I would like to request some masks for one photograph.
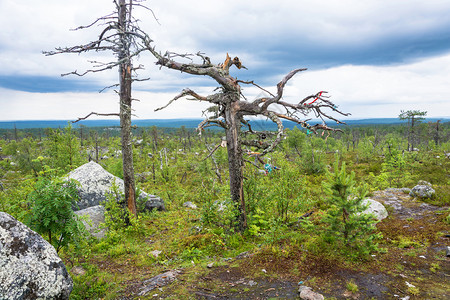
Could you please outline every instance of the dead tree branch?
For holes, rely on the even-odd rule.
[[[86,120],[88,118],[93,115],[100,116],[119,116],[119,113],[100,113],[92,112],[90,113],[84,117],[81,117],[74,121],[72,121],[72,123],[76,123],[82,120]]]

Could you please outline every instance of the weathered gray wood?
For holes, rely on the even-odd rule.
[[[132,99],[131,95],[132,83],[132,75],[131,73],[132,67],[130,55],[130,40],[127,34],[131,16],[131,0],[127,11],[125,0],[120,0],[118,9],[119,41],[119,54],[118,58],[120,63],[119,69],[120,83],[120,112],[121,138],[122,153],[125,202],[124,204],[133,215],[137,216],[135,193],[135,183],[133,161],[133,155],[131,133],[131,111]]]

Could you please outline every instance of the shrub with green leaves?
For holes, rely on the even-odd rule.
[[[48,241],[56,248],[57,252],[63,247],[76,240],[82,235],[83,226],[78,220],[71,207],[79,200],[78,192],[76,186],[76,182],[72,180],[66,181],[56,178],[40,177],[34,186],[34,190],[27,196],[30,203],[31,209],[27,219],[27,223],[31,228],[39,233],[48,237]]]

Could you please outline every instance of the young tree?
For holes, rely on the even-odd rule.
[[[48,235],[49,243],[53,245],[57,252],[69,243],[77,240],[82,233],[82,229],[76,216],[72,209],[72,205],[78,201],[79,196],[77,190],[75,181],[65,181],[55,177],[41,176],[35,185],[34,190],[28,196],[30,211],[27,221],[31,228],[35,230],[39,233]]]
[[[125,203],[127,208],[136,216],[135,185],[132,150],[131,127],[131,117],[132,113],[131,108],[132,103],[131,90],[133,81],[138,80],[131,75],[137,70],[142,68],[142,66],[134,67],[132,61],[143,51],[136,42],[136,37],[133,32],[140,31],[137,22],[132,16],[132,10],[133,6],[143,6],[130,0],[114,0],[116,8],[115,12],[106,16],[99,18],[89,25],[85,26],[80,26],[76,30],[89,28],[100,22],[105,22],[105,27],[101,32],[97,40],[81,45],[63,48],[56,48],[56,51],[44,52],[45,55],[52,55],[64,53],[76,53],[78,54],[90,51],[111,51],[118,59],[107,63],[99,62],[94,62],[94,67],[82,73],[76,71],[61,75],[63,76],[71,74],[79,76],[83,76],[89,73],[94,73],[109,70],[118,67],[119,71],[119,83],[110,87],[120,87],[118,92],[120,99],[120,113],[101,113],[91,112],[86,116],[75,121],[76,122],[86,119],[92,115],[101,116],[120,116],[121,139],[123,167]]]
[[[367,193],[366,187],[356,187],[355,176],[354,171],[349,174],[346,172],[345,161],[339,169],[339,163],[337,159],[334,166],[334,172],[327,171],[327,180],[323,182],[324,191],[327,196],[327,201],[330,207],[321,220],[327,225],[322,234],[325,239],[329,242],[336,242],[338,247],[343,250],[348,254],[352,254],[352,250],[355,250],[361,254],[366,255],[373,251],[377,250],[378,246],[374,241],[382,236],[376,232],[374,225],[376,222],[372,215],[362,213],[366,207],[363,200]]]
[[[57,168],[63,172],[67,172],[74,168],[79,166],[82,160],[80,153],[80,143],[73,130],[70,124],[62,130],[60,129],[48,129],[48,136],[44,143],[46,147],[46,153],[48,157],[48,164],[53,168]]]
[[[409,129],[408,136],[408,151],[413,151],[416,140],[415,125],[423,120],[427,113],[426,111],[415,110],[411,110],[405,111],[401,110],[401,114],[399,116],[400,120],[407,120]]]
[[[225,129],[228,157],[230,188],[231,198],[238,212],[237,221],[237,229],[241,231],[247,227],[243,186],[244,159],[242,145],[249,147],[248,152],[261,161],[261,157],[274,150],[281,141],[284,134],[282,119],[296,122],[311,132],[317,134],[318,130],[329,131],[339,130],[326,126],[325,118],[330,119],[338,123],[343,123],[323,111],[327,109],[343,115],[348,115],[340,111],[329,98],[324,91],[306,97],[295,104],[283,100],[283,91],[288,81],[296,74],[307,69],[295,69],[288,73],[277,85],[277,93],[273,94],[252,81],[243,81],[231,76],[229,70],[234,64],[238,69],[245,68],[238,57],[231,59],[228,54],[223,64],[212,64],[209,58],[200,53],[194,55],[200,59],[201,63],[194,63],[192,59],[193,55],[183,55],[167,52],[163,55],[159,53],[150,45],[151,41],[148,37],[139,33],[141,40],[148,49],[157,59],[157,64],[165,67],[194,75],[206,75],[215,80],[220,86],[219,93],[203,96],[190,89],[185,89],[170,101],[167,105],[156,110],[163,109],[178,99],[191,95],[197,101],[205,101],[214,105],[215,109],[211,109],[212,115],[199,124],[198,129],[201,133],[206,127],[217,125]],[[264,116],[276,124],[278,129],[275,133],[266,131],[254,131],[245,116]],[[249,101],[242,93],[241,84],[256,86],[268,95]],[[312,111],[316,117],[322,119],[322,124],[310,125],[307,121],[300,119]],[[191,59],[186,62],[174,61],[178,57]],[[248,130],[240,131],[243,126]],[[257,151],[251,151],[252,146]]]

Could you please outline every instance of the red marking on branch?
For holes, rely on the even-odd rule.
[[[320,91],[318,95],[312,102],[308,103],[308,105],[310,105],[314,103],[314,102],[320,98],[323,92],[324,91]]]

